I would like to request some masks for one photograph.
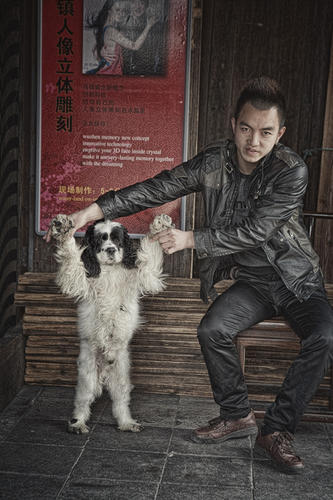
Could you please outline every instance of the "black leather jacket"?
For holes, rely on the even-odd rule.
[[[306,165],[298,155],[286,146],[279,144],[273,148],[272,152],[261,160],[253,173],[249,195],[251,209],[250,214],[240,225],[231,225],[239,172],[235,164],[235,144],[228,140],[208,147],[190,160],[168,171],[163,171],[154,177],[117,191],[111,191],[98,198],[97,203],[107,218],[115,218],[132,214],[147,208],[157,206],[193,192],[201,192],[204,198],[205,214],[205,226],[194,231],[195,247],[200,263],[201,297],[205,302],[210,298],[214,299],[217,295],[213,285],[227,275],[228,268],[232,266],[232,254],[258,247],[263,249],[269,262],[288,288],[293,292],[300,301],[307,299],[315,289],[322,285],[322,276],[319,266],[319,259],[312,247],[302,220],[302,200],[306,189],[308,174]]]

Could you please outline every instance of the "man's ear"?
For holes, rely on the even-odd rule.
[[[277,136],[276,144],[278,143],[281,138],[284,134],[286,130],[286,127],[284,126],[282,127],[281,127],[278,133],[278,138]]]

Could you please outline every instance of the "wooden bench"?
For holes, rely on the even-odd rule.
[[[132,380],[137,389],[153,393],[169,393],[194,396],[212,396],[207,371],[196,336],[196,329],[207,307],[199,298],[199,280],[169,277],[165,291],[156,296],[142,298],[144,324],[136,333],[131,344]],[[26,384],[51,385],[74,385],[76,381],[76,362],[79,344],[76,327],[76,307],[73,301],[60,293],[54,281],[55,274],[41,273],[27,273],[19,277],[15,299],[17,306],[24,308],[23,321],[23,333],[26,338],[25,353],[25,380]],[[299,349],[299,340],[282,318],[275,318],[260,323],[238,335],[235,341],[240,357],[251,400],[258,414],[273,400],[292,361],[296,356]],[[306,416],[314,420],[333,421],[333,369],[324,378]],[[219,293],[231,285],[231,281],[223,281],[218,286]],[[333,303],[333,285],[327,285],[328,296]]]

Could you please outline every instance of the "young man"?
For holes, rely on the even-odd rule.
[[[205,443],[257,434],[257,427],[254,414],[249,405],[247,390],[233,339],[238,333],[263,320],[276,315],[284,315],[301,341],[301,351],[291,366],[275,401],[267,411],[256,442],[258,450],[266,453],[284,470],[298,472],[304,467],[302,459],[297,456],[292,446],[292,438],[298,423],[333,359],[333,312],[327,300],[317,255],[312,248],[302,221],[302,200],[307,184],[307,167],[297,153],[278,143],[285,131],[285,101],[277,83],[271,79],[260,77],[249,82],[240,95],[232,122],[234,141],[225,141],[207,148],[191,160],[169,171],[163,171],[155,177],[116,192],[108,192],[87,208],[72,215],[76,230],[90,221],[104,217],[115,218],[128,215],[150,207],[156,206],[193,192],[201,191],[205,204],[205,226],[189,232],[171,229],[156,236],[167,254],[194,247],[200,260],[201,296],[206,303],[209,297],[214,301],[198,327],[198,337],[209,374],[215,401],[220,406],[220,416],[194,431],[194,440]],[[236,281],[226,292],[218,296],[213,285],[228,275]]]

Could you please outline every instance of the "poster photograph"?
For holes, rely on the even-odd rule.
[[[188,28],[189,9],[187,0],[40,0],[39,84],[37,173],[38,183],[36,206],[37,212],[37,234],[44,234],[52,218],[59,213],[71,213],[88,205],[110,189],[117,190],[155,175],[164,169],[169,169],[185,160],[187,133],[187,118]],[[149,209],[120,220],[134,237],[145,234],[154,215],[162,212],[170,215],[178,227],[184,228],[184,200],[177,200],[157,208]]]
[[[136,0],[120,2],[116,2],[110,7],[111,2],[105,2],[105,0],[83,0],[83,73],[93,75],[134,75],[138,76],[157,75],[165,75],[166,65],[166,43],[168,20],[168,2],[164,0],[157,0],[150,3],[143,0]]]

